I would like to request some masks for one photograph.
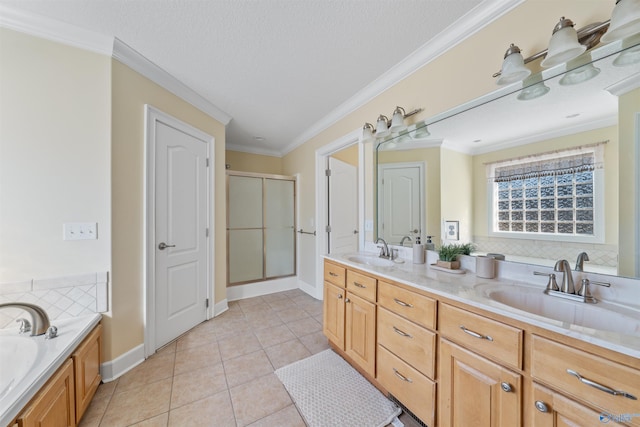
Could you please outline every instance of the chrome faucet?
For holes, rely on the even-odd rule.
[[[409,236],[403,236],[400,242],[400,246],[404,247],[404,241],[407,240],[412,241],[412,238]]]
[[[582,253],[578,254],[575,267],[575,271],[584,271],[583,268],[584,261],[589,261],[589,257],[587,253],[585,252],[580,252]]]
[[[382,242],[383,246],[381,246],[377,247],[381,249],[379,257],[384,258],[391,258],[391,254],[389,250],[388,246],[386,242],[383,238],[377,238],[377,239],[374,243],[376,244],[380,242]]]
[[[19,302],[11,302],[0,304],[0,309],[5,308],[17,308],[25,310],[31,317],[31,336],[44,335],[51,326],[48,316],[44,309],[34,304]]]
[[[562,272],[563,275],[560,287],[560,292],[571,294],[576,294],[572,274],[568,260],[560,260],[556,262],[554,269],[555,272]]]

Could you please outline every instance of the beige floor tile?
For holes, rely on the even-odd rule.
[[[289,329],[286,325],[284,324],[270,328],[261,329],[254,332],[263,347],[268,347],[287,341],[291,340],[295,338],[295,336]]]
[[[287,298],[283,299],[282,299],[274,301],[268,302],[268,304],[273,310],[278,311],[284,310],[290,308],[294,306],[291,299]]]
[[[262,297],[263,301],[270,303],[276,301],[290,299],[282,292],[278,292],[276,293],[264,295]]]
[[[259,297],[255,297],[238,300],[237,302],[240,307],[244,312],[244,309],[248,307],[263,304],[266,302],[261,298],[263,297],[257,296]]]
[[[118,383],[115,389],[115,394],[136,388],[145,384],[156,382],[160,380],[173,377],[175,353],[163,353],[154,355],[119,378]]]
[[[160,355],[168,353],[175,353],[176,349],[176,341],[174,341],[167,344],[156,351],[155,355]]]
[[[311,316],[316,316],[320,315],[321,316],[323,312],[323,308],[322,301],[318,303],[307,304],[300,306],[298,307],[300,307]]]
[[[221,338],[218,343],[222,360],[226,360],[246,354],[254,352],[261,349],[261,344],[252,332],[242,332],[225,338]]]
[[[314,304],[322,301],[320,301],[309,295],[305,293],[302,295],[300,295],[292,298],[292,300],[296,305],[303,306],[309,304]]]
[[[236,427],[236,422],[228,391],[225,390],[203,399],[170,411],[168,426],[172,427],[176,426],[183,427]]]
[[[271,312],[261,313],[255,316],[246,316],[247,320],[253,331],[261,329],[269,328],[285,324],[277,315],[275,311],[269,311]]]
[[[264,350],[260,350],[252,353],[226,360],[223,363],[227,381],[229,388],[237,386],[273,372],[274,368]]]
[[[266,353],[275,369],[282,367],[294,362],[305,358],[311,356],[310,351],[297,339],[289,341],[272,346],[265,349]]]
[[[293,321],[305,318],[309,316],[305,311],[297,307],[291,307],[291,308],[276,312],[283,322],[287,323]]]
[[[177,346],[176,351],[182,351],[187,349],[196,347],[210,343],[218,340],[214,332],[213,328],[197,327],[177,340]]]
[[[290,397],[277,377],[273,374],[270,374],[239,386],[230,389],[231,398],[238,426],[245,426],[272,414],[292,404]]]
[[[315,354],[327,349],[330,348],[327,339],[322,332],[317,332],[312,334],[301,337],[299,339],[312,354]]]
[[[166,427],[168,422],[169,412],[164,413],[159,415],[140,422],[132,425],[131,427]]]
[[[301,319],[287,323],[287,327],[298,337],[308,335],[322,330],[322,325],[313,318],[309,317],[307,318]]]
[[[236,334],[249,331],[249,332],[253,329],[243,314],[241,316],[233,318],[229,318],[228,320],[221,322],[217,324],[214,331],[219,341],[220,340],[229,336],[229,335]]]
[[[289,290],[281,292],[282,294],[287,296],[288,297],[293,299],[294,298],[298,296],[309,295],[300,289],[292,289],[290,290]]]
[[[227,383],[224,369],[222,363],[217,364],[183,374],[174,376],[171,397],[171,403],[170,408],[173,409],[202,399],[222,391],[227,390]]]
[[[106,396],[111,397],[114,392],[116,388],[118,383],[118,379],[116,379],[116,380],[104,383],[104,382],[99,385],[95,395],[94,394],[94,398],[99,398],[104,397]]]
[[[168,411],[170,401],[172,378],[168,378],[157,382],[148,384],[126,391],[120,393],[116,392],[111,399],[101,424],[101,427],[124,426],[136,423],[156,416]]]
[[[291,405],[273,414],[259,420],[249,425],[249,427],[272,427],[276,426],[281,427],[305,427],[306,425],[298,411],[294,405]]]
[[[221,360],[220,352],[218,346],[218,342],[212,342],[208,344],[176,352],[174,373],[177,375],[196,370],[219,363]]]

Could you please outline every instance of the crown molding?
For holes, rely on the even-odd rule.
[[[308,141],[346,116],[364,105],[385,91],[455,46],[468,38],[498,18],[524,2],[526,0],[500,0],[492,1],[486,0],[478,6],[466,14],[436,37],[423,45],[407,57],[321,119],[296,138],[281,151],[286,154]]]
[[[224,112],[193,90],[184,84],[176,78],[116,37],[113,43],[113,50],[112,57],[127,66],[151,80],[155,83],[199,109],[226,126],[231,120],[231,116]]]
[[[0,26],[41,38],[78,48],[110,56],[112,52],[113,42],[114,38],[102,34],[69,24],[65,23],[40,15],[9,7],[4,5],[0,5]]]
[[[613,95],[618,97],[640,87],[640,74],[636,73],[636,74],[630,76],[604,89]]]
[[[105,35],[43,16],[25,11],[0,5],[0,26],[55,42],[109,56],[129,67],[200,110],[214,119],[226,125],[231,121],[231,117],[212,103],[117,38]]]
[[[235,151],[253,154],[271,156],[280,158],[284,155],[280,151],[271,149],[263,148],[252,147],[240,144],[225,143],[225,149],[229,151]]]

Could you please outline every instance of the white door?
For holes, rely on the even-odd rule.
[[[329,241],[329,253],[354,252],[358,250],[358,223],[357,219],[358,209],[358,196],[357,167],[331,157],[329,157],[329,168],[331,172],[329,178],[329,224],[330,228]]]
[[[381,180],[379,194],[380,214],[381,212],[379,235],[388,243],[398,244],[404,236],[414,237],[422,234],[421,225],[423,204],[421,171],[419,166],[403,166],[395,167],[391,165],[381,165],[380,170]]]
[[[191,128],[156,120],[155,125],[155,331],[155,347],[159,348],[206,319],[207,313],[207,281],[208,261],[207,238],[208,187],[207,182],[207,141],[190,134]]]

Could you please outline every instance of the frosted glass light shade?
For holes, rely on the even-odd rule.
[[[362,142],[365,143],[372,142],[374,139],[373,131],[373,127],[370,123],[366,123],[363,128],[362,135]]]
[[[401,109],[397,107],[392,116],[391,126],[389,127],[389,131],[393,133],[396,133],[406,129],[406,125],[404,123],[404,115]]]
[[[600,69],[590,63],[569,72],[565,73],[558,83],[561,85],[566,86],[579,84],[589,80],[595,77],[600,73]]]
[[[496,81],[496,85],[504,85],[509,84],[523,80],[531,74],[531,70],[525,67],[523,57],[519,49],[518,50],[510,54],[505,57],[502,65],[501,74]],[[513,44],[511,48],[515,47]]]
[[[380,115],[377,121],[376,130],[376,135],[378,138],[388,136],[391,132],[388,127],[388,119],[385,115]]]
[[[613,10],[608,30],[601,38],[602,43],[609,43],[617,40],[621,40],[636,34],[640,32],[640,0],[619,0],[616,4]]]
[[[632,48],[627,49],[621,53],[613,62],[614,66],[622,67],[634,64],[640,62],[640,45]]]
[[[559,23],[550,40],[547,55],[540,65],[544,67],[552,67],[564,63],[581,55],[586,50],[586,46],[579,43],[576,30],[573,27],[573,23],[569,20],[562,18]]]
[[[517,97],[518,100],[525,101],[532,100],[538,98],[542,96],[549,92],[550,88],[543,83],[545,82],[541,82],[534,85],[525,88],[521,90]]]

